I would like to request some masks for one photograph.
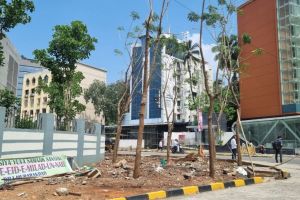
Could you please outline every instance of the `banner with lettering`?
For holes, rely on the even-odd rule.
[[[40,177],[49,176],[66,173],[72,172],[72,168],[69,164],[66,156],[62,155],[63,156],[42,156],[34,157],[20,158],[4,159],[0,159],[0,185],[15,179],[20,179],[34,177]]]

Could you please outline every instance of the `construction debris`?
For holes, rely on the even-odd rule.
[[[69,192],[67,188],[58,188],[57,187],[56,192],[58,195],[59,196],[66,196],[70,193]]]
[[[193,153],[191,153],[189,154],[183,158],[177,159],[177,162],[182,161],[188,161],[193,162],[197,161],[199,157],[197,157],[199,156]]]
[[[28,195],[24,192],[17,194],[18,197],[26,197]]]
[[[114,164],[115,169],[116,168],[120,168],[121,166],[123,169],[125,165],[126,167],[127,161],[124,159]]]
[[[40,180],[33,180],[33,184],[21,186],[21,191],[16,192],[12,191],[6,191],[4,200],[16,199],[18,193],[24,192],[29,196],[25,199],[68,199],[89,199],[91,193],[97,199],[110,199],[117,196],[129,196],[135,193],[139,193],[142,188],[151,188],[154,190],[158,190],[162,188],[174,188],[191,185],[199,185],[214,182],[216,179],[222,181],[228,181],[236,178],[229,174],[234,172],[234,164],[226,161],[216,161],[216,175],[214,180],[209,177],[209,169],[208,161],[194,154],[190,154],[178,162],[178,158],[171,158],[172,165],[166,165],[163,169],[161,161],[166,158],[162,156],[143,157],[140,168],[142,176],[137,179],[133,179],[133,165],[135,160],[135,156],[121,156],[119,161],[114,165],[111,160],[104,160],[92,167],[86,166],[79,168],[72,174],[65,174],[53,177],[45,177]],[[67,193],[55,190],[59,188],[63,188],[67,189]],[[223,174],[223,169],[228,169],[228,174]],[[68,197],[61,196],[68,195]],[[38,183],[34,182],[41,181]]]
[[[223,169],[223,174],[228,174],[229,173],[233,171],[228,168],[224,168],[226,169]]]
[[[192,171],[188,173],[184,173],[183,176],[185,179],[189,180],[193,179],[191,178],[195,176],[194,175],[195,171]]]
[[[238,174],[239,173],[240,175],[247,176],[248,175],[247,171],[242,167],[238,167],[236,170]]]
[[[94,169],[87,174],[88,179],[89,178],[93,178],[91,179],[97,178],[101,176],[101,174],[100,170],[99,170],[96,168]]]

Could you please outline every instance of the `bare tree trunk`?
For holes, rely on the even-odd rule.
[[[133,177],[137,179],[140,175],[141,153],[143,134],[144,130],[144,126],[145,110],[147,102],[148,87],[149,85],[152,74],[150,70],[150,74],[149,76],[148,69],[148,59],[149,55],[150,37],[150,31],[152,23],[153,13],[152,1],[148,1],[150,2],[150,12],[147,21],[145,22],[146,32],[145,48],[144,63],[143,70],[144,68],[143,79],[143,89],[139,119],[138,139],[137,141],[136,154]],[[156,39],[154,43],[154,54],[153,61],[152,65],[155,66],[156,60],[156,55],[160,39],[162,28],[162,20],[168,6],[167,0],[163,0],[161,11],[159,19],[159,24],[157,30],[157,34]]]
[[[210,175],[213,179],[215,175],[215,139],[213,135],[214,134],[212,128],[212,119],[213,107],[215,96],[211,93],[213,93],[213,89],[212,92],[209,86],[208,76],[206,71],[205,68],[205,63],[203,49],[202,43],[203,25],[204,18],[203,17],[201,17],[200,22],[200,30],[199,43],[200,53],[202,65],[201,65],[204,77],[205,88],[206,92],[209,97],[210,104],[209,108],[208,117],[208,129],[209,145],[209,149],[210,163],[209,161]],[[201,16],[202,16],[203,16],[205,8],[205,0],[203,0],[202,5]]]
[[[152,8],[146,22],[146,32],[145,51],[145,55],[143,70],[144,70],[143,77],[143,89],[139,119],[138,137],[137,141],[136,154],[133,177],[137,179],[140,175],[141,152],[144,128],[144,118],[146,105],[147,101],[148,85],[148,62],[149,48],[150,36],[149,29],[151,24],[152,16]]]
[[[209,148],[209,165],[210,175],[213,179],[214,178],[215,172],[215,151],[216,153],[215,146],[215,139],[214,132],[212,126],[212,118],[213,108],[214,100],[212,99],[211,98],[210,103],[208,115],[208,130]]]
[[[113,155],[112,163],[115,163],[117,160],[118,151],[120,138],[122,129],[122,119],[121,121],[120,116],[118,116],[117,127],[116,137],[114,146]]]
[[[120,139],[121,134],[122,130],[122,126],[123,118],[124,113],[126,112],[129,106],[130,100],[131,99],[130,94],[128,96],[128,88],[129,86],[127,82],[126,83],[125,81],[126,87],[124,93],[118,103],[118,107],[117,124],[117,129],[116,136],[113,153],[112,163],[114,163],[117,161],[118,151]],[[127,71],[126,73],[126,78],[127,76]],[[125,80],[127,81],[127,79]],[[124,102],[125,100],[125,104]]]
[[[240,138],[240,134],[239,132],[241,128],[241,125],[239,119],[237,119],[236,123],[237,125],[236,130],[236,134],[237,150],[238,155],[237,159],[238,157],[237,162],[238,166],[241,166],[242,164],[242,156],[241,151]],[[240,108],[237,109],[238,115],[239,117],[240,115]]]
[[[171,126],[173,125],[168,124],[168,129],[167,144],[167,164],[170,164],[170,157],[171,143],[172,132],[173,128]]]

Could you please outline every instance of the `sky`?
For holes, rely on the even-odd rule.
[[[35,7],[35,12],[29,15],[32,17],[31,23],[24,25],[19,25],[10,31],[7,35],[16,48],[19,54],[29,58],[34,58],[32,52],[36,49],[44,49],[48,47],[49,42],[52,38],[54,25],[66,25],[75,20],[79,20],[86,24],[90,35],[98,39],[95,51],[92,52],[90,58],[81,62],[83,63],[107,70],[107,82],[111,83],[122,78],[127,65],[125,53],[123,56],[115,56],[114,49],[124,49],[124,39],[117,29],[119,26],[128,27],[131,21],[130,14],[133,11],[139,12],[141,19],[145,19],[149,9],[148,0],[33,0]],[[178,37],[180,38],[183,32],[189,32],[189,37],[194,40],[198,41],[199,24],[187,21],[187,14],[192,11],[199,13],[202,1],[200,0],[170,0],[170,4],[164,20],[164,31],[168,32],[169,30]],[[205,32],[203,40],[206,58],[210,65],[215,65],[214,56],[210,50],[214,43],[210,32]],[[154,0],[154,8],[159,8],[161,0]],[[231,0],[237,5],[241,4],[245,0]],[[236,26],[234,22],[232,26],[232,32],[236,31]],[[214,3],[218,0],[208,0],[208,3]]]

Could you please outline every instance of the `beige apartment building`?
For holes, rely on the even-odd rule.
[[[46,69],[40,72],[30,73],[24,75],[22,93],[21,112],[23,116],[28,116],[32,117],[36,119],[39,113],[46,113],[51,111],[48,105],[48,95],[43,92],[37,93],[36,89],[37,89],[39,79],[43,79],[47,83],[51,83],[51,72]],[[92,84],[94,80],[102,81],[106,83],[106,75],[107,71],[84,64],[78,62],[76,70],[82,72],[85,78],[81,81],[81,87],[85,90]],[[105,121],[103,115],[96,115],[94,107],[92,103],[86,103],[84,99],[83,95],[77,99],[86,106],[86,110],[76,116],[77,117],[81,117],[89,121],[98,122],[104,125]]]

